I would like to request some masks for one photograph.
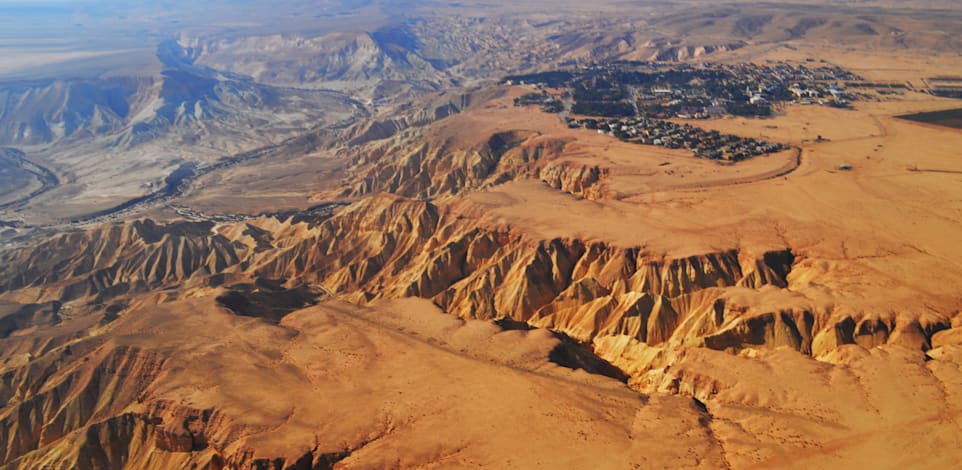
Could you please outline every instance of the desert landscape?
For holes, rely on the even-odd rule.
[[[0,469],[687,468],[955,468],[962,465],[962,78],[962,10],[952,1],[754,2],[481,2],[379,1],[179,2],[12,2],[0,9],[0,282]]]

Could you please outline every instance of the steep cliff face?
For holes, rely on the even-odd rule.
[[[701,291],[736,286],[761,287],[765,285],[786,286],[792,258],[791,251],[769,253],[757,260],[733,250],[678,259],[664,259],[647,253],[639,247],[619,247],[601,242],[588,243],[574,239],[535,240],[515,232],[476,228],[430,203],[383,196],[353,206],[321,225],[310,236],[284,248],[259,254],[249,267],[255,277],[295,280],[299,283],[319,283],[336,292],[364,301],[385,297],[427,297],[448,312],[463,318],[496,319],[506,318],[560,331],[582,341],[609,334],[629,334],[640,340],[655,343],[666,341],[691,312],[701,314],[703,300],[690,297]]]
[[[158,421],[136,413],[124,413],[115,417],[92,424],[32,453],[23,456],[8,464],[8,468],[82,468],[112,470],[121,470],[131,468],[195,468],[205,470],[220,470],[226,467],[222,457],[205,449],[193,447],[189,438],[167,432],[158,425]]]
[[[563,162],[552,162],[541,168],[538,177],[552,188],[593,200],[602,200],[605,196],[601,183],[608,176],[609,170],[598,166],[576,165]]]
[[[621,247],[602,242],[586,242],[576,239],[537,240],[508,229],[498,230],[480,228],[431,203],[384,195],[363,200],[311,229],[266,221],[257,229],[245,224],[212,231],[211,224],[177,224],[161,227],[149,221],[113,226],[95,232],[71,234],[48,242],[39,249],[10,254],[6,258],[29,268],[3,281],[7,290],[28,288],[47,298],[63,301],[89,296],[102,299],[118,293],[175,285],[215,274],[236,273],[259,279],[285,279],[288,285],[319,284],[334,292],[358,300],[413,296],[431,299],[448,312],[463,318],[494,319],[507,318],[562,332],[584,342],[600,336],[625,334],[654,345],[669,340],[679,326],[689,321],[703,322],[696,333],[707,336],[722,325],[692,318],[714,317],[712,301],[719,289],[734,287],[786,286],[793,258],[790,250],[768,253],[756,259],[733,250],[669,260],[646,252],[641,247]],[[34,289],[41,284],[61,288]],[[57,253],[57,257],[41,256],[37,253]],[[711,344],[723,344],[721,336]]]
[[[148,220],[59,236],[34,248],[4,253],[3,262],[24,268],[7,272],[0,282],[9,297],[28,302],[91,299],[99,303],[125,293],[188,285],[220,285],[250,279],[274,280],[296,290],[276,290],[281,297],[290,292],[302,305],[314,298],[299,296],[303,286],[319,286],[346,299],[365,303],[382,298],[422,297],[461,318],[514,320],[564,333],[584,343],[600,338],[624,336],[647,347],[689,345],[736,352],[748,348],[785,346],[818,357],[848,343],[869,347],[892,343],[929,350],[933,334],[952,326],[946,315],[867,311],[817,303],[788,289],[793,278],[796,256],[789,248],[754,255],[733,249],[677,258],[650,253],[643,248],[569,238],[539,239],[508,227],[487,226],[465,218],[451,207],[389,195],[368,197],[313,225],[270,219],[215,227],[207,223],[156,224]],[[13,315],[3,321],[15,326],[18,316]]]
[[[414,296],[430,299],[449,313],[465,318],[494,319],[506,318],[558,331],[587,342],[598,337],[623,335],[651,346],[669,342],[736,351],[746,347],[788,346],[808,354],[822,355],[845,343],[870,347],[893,342],[928,349],[933,334],[949,326],[947,318],[899,316],[872,318],[869,312],[838,312],[817,308],[797,299],[777,301],[771,309],[748,308],[754,301],[725,299],[730,289],[754,290],[787,288],[795,257],[789,249],[754,256],[731,250],[674,259],[648,253],[642,248],[570,239],[539,240],[509,229],[480,228],[448,209],[426,202],[385,195],[365,199],[313,227],[270,219],[214,229],[210,223],[184,223],[160,226],[148,220],[60,236],[36,248],[4,254],[5,262],[25,267],[0,279],[6,291],[17,291],[18,298],[63,301],[85,298],[105,299],[125,293],[205,281],[210,275],[234,273],[248,278],[284,280],[289,286],[318,284],[335,293],[357,301]]]

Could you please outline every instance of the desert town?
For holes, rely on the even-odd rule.
[[[702,119],[726,115],[766,117],[780,105],[786,103],[812,104],[845,107],[858,98],[858,94],[849,93],[845,87],[862,81],[861,77],[839,66],[814,61],[808,65],[779,62],[763,65],[747,63],[717,65],[705,63],[695,65],[648,62],[620,62],[587,65],[573,70],[504,77],[503,83],[535,86],[543,92],[519,99],[518,105],[542,104],[547,112],[561,112],[560,102],[572,99],[571,112],[578,115],[597,116]],[[563,90],[561,100],[545,89]]]
[[[812,60],[809,65],[780,62],[762,65],[747,63],[715,65],[706,63],[696,65],[649,62],[618,62],[586,65],[573,71],[561,71],[506,77],[502,83],[530,86],[536,90],[515,99],[515,106],[540,106],[544,112],[560,114],[569,127],[588,129],[634,143],[692,150],[696,157],[734,162],[787,149],[788,145],[704,130],[687,123],[680,124],[668,120],[702,120],[729,115],[751,117],[770,117],[778,109],[788,104],[817,105],[846,108],[863,94],[846,91],[846,85],[858,85],[862,78],[838,66]]]
[[[606,120],[586,119],[569,119],[568,123],[571,128],[585,128],[629,142],[645,145],[662,146],[671,149],[691,149],[696,157],[734,162],[746,160],[753,157],[787,150],[787,145],[740,137],[735,135],[721,133],[715,130],[706,130],[687,124],[679,124],[669,121],[644,118]]]

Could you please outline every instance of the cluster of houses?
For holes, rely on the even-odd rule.
[[[641,118],[604,120],[567,118],[569,127],[590,129],[629,142],[640,144],[661,146],[673,149],[689,149],[699,158],[737,162],[761,155],[779,152],[788,149],[786,145],[726,134],[711,130],[705,130],[686,124],[679,124],[669,121]]]
[[[227,223],[240,222],[256,218],[253,216],[238,214],[213,215],[209,215],[186,206],[184,206],[173,204],[168,204],[168,207],[174,210],[176,214],[189,220],[202,221],[211,221],[221,223]]]
[[[715,66],[708,64],[702,64],[703,69],[717,72],[704,78],[697,77],[688,81],[678,81],[639,87],[635,90],[641,116],[658,118],[675,117],[686,119],[703,119],[726,114],[753,116],[766,116],[772,114],[771,105],[778,103],[818,104],[845,107],[857,96],[848,94],[842,85],[847,82],[862,80],[858,76],[837,66],[821,65],[814,67],[777,62],[763,65],[748,63]]]
[[[818,64],[814,66],[807,66],[803,63],[795,65],[780,61],[774,63],[764,64],[745,63],[719,66],[723,70],[735,77],[751,91],[752,96],[764,96],[764,94],[779,95],[786,89],[796,98],[818,98],[837,97],[845,93],[837,86],[841,83],[861,81],[861,77],[838,66],[825,64]]]
[[[705,119],[722,115],[767,116],[772,114],[772,107],[781,103],[818,104],[845,107],[859,95],[846,92],[845,83],[858,83],[862,78],[838,66],[820,62],[794,64],[779,61],[762,64],[749,63],[729,64],[670,64],[650,62],[619,62],[586,65],[573,70],[512,77],[504,83],[524,83],[540,88],[562,88],[573,98],[575,114],[622,117],[628,114],[638,117],[661,119],[675,118],[690,119]],[[543,95],[539,101],[534,93],[529,101],[523,98],[515,102],[519,106],[535,104],[543,106],[546,111],[559,112],[564,108],[561,103]]]
[[[690,149],[696,156],[714,160],[737,161],[788,149],[785,145],[704,130],[685,124],[677,124],[667,119],[706,119],[723,115],[766,116],[772,114],[772,107],[784,102],[844,106],[859,95],[846,92],[843,85],[861,82],[862,78],[836,65],[811,60],[798,64],[782,62],[727,64],[670,64],[651,62],[618,62],[585,65],[572,70],[548,72],[506,78],[503,83],[518,83],[532,85],[537,90],[515,99],[515,106],[539,105],[545,112],[560,113],[570,127],[591,129],[629,142],[678,149]],[[575,116],[568,116],[566,105]]]

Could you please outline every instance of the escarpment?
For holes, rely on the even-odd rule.
[[[733,250],[672,259],[647,253],[642,247],[620,247],[605,242],[564,239],[538,240],[511,229],[483,228],[431,203],[384,195],[365,199],[313,227],[296,229],[290,221],[214,229],[211,224],[197,223],[156,224],[148,220],[59,236],[33,249],[5,253],[4,259],[27,267],[0,280],[5,289],[35,292],[40,300],[69,301],[87,296],[103,299],[126,292],[176,285],[194,278],[231,272],[261,279],[281,279],[292,285],[318,284],[335,293],[357,301],[414,296],[430,299],[449,313],[464,318],[495,319],[507,318],[562,332],[584,342],[600,336],[624,335],[653,346],[664,342],[695,343],[722,350],[759,346],[786,346],[810,354],[821,354],[841,344],[858,344],[869,347],[895,340],[927,347],[930,336],[947,325],[944,319],[917,325],[900,321],[851,320],[807,307],[750,312],[722,298],[728,289],[787,288],[795,256],[791,250],[770,251],[755,257]]]
[[[892,343],[928,350],[932,335],[950,326],[947,316],[895,315],[873,319],[871,311],[848,311],[818,306],[788,290],[796,257],[789,248],[752,255],[733,249],[675,258],[650,253],[643,248],[570,238],[539,239],[507,226],[489,226],[461,215],[450,207],[387,194],[364,199],[313,225],[270,219],[215,227],[206,223],[176,223],[162,226],[148,220],[59,236],[33,248],[4,253],[4,260],[27,267],[0,278],[3,289],[34,301],[68,301],[85,298],[100,302],[121,294],[186,283],[220,285],[228,279],[275,279],[294,290],[274,289],[306,306],[319,294],[304,286],[316,286],[343,298],[364,303],[383,298],[419,297],[429,299],[452,316],[477,319],[508,319],[560,332],[585,343],[605,336],[625,336],[649,346],[686,344],[736,352],[745,348],[786,346],[806,354],[821,355],[847,343],[869,347]],[[764,292],[786,292],[786,298],[758,308],[759,300],[728,298],[732,295],[769,296]],[[270,298],[270,291],[250,293],[251,298]],[[292,309],[277,309],[275,321]]]
[[[584,342],[600,335],[629,334],[640,340],[655,343],[666,342],[691,313],[701,315],[721,289],[738,286],[757,288],[767,285],[786,287],[793,256],[789,250],[768,253],[756,259],[733,250],[675,259],[654,256],[637,247],[621,247],[602,242],[586,242],[576,239],[537,240],[508,229],[498,230],[480,228],[432,204],[382,195],[351,207],[317,227],[310,236],[277,250],[256,254],[248,268],[255,277],[290,280],[295,283],[318,283],[337,293],[359,301],[412,296],[430,299],[449,313],[464,318],[493,319],[507,318],[562,332]]]
[[[653,255],[638,247],[622,247],[603,242],[561,238],[539,241],[514,230],[483,228],[433,204],[386,195],[365,199],[312,228],[292,229],[291,221],[264,223],[263,228],[223,227],[215,231],[210,224],[176,224],[161,226],[147,220],[56,238],[34,249],[6,254],[9,260],[23,260],[29,268],[2,281],[7,290],[46,285],[37,295],[62,301],[88,296],[102,300],[118,293],[167,286],[217,274],[234,273],[260,279],[280,279],[292,286],[317,284],[337,294],[360,301],[414,296],[430,299],[447,312],[463,318],[492,319],[506,318],[562,332],[584,342],[605,335],[627,335],[653,345],[671,340],[679,326],[713,316],[712,303],[726,287],[786,287],[793,257],[789,250],[768,253],[756,258],[732,250],[674,259]],[[703,321],[697,335],[712,335],[720,325]]]
[[[757,252],[732,247],[677,257],[587,237],[542,237],[445,200],[427,201],[380,193],[306,221],[294,216],[260,218],[237,223],[174,222],[165,224],[144,220],[72,232],[0,255],[7,265],[25,266],[0,273],[0,465],[11,468],[328,468],[355,460],[382,464],[383,444],[422,418],[432,430],[441,422],[471,421],[442,411],[425,414],[394,390],[420,385],[395,373],[421,361],[421,378],[437,373],[457,375],[450,383],[471,381],[475,370],[505,361],[507,367],[491,377],[554,370],[531,357],[624,380],[641,393],[685,395],[713,403],[719,396],[736,404],[748,400],[734,391],[738,377],[702,364],[700,357],[730,357],[734,361],[789,350],[827,361],[858,347],[865,355],[881,344],[928,350],[931,358],[953,353],[952,321],[945,314],[857,309],[840,303],[816,302],[798,285],[809,278],[803,256],[789,247]],[[398,309],[420,298],[431,310],[425,317],[391,317],[383,304]],[[325,401],[373,393],[369,407],[330,408]],[[447,449],[405,462],[415,466],[460,451]],[[471,361],[462,368],[437,366],[438,355]],[[538,397],[545,390],[559,390],[578,382],[567,375],[562,384],[539,385]],[[380,403],[402,403],[398,417],[381,411]],[[415,361],[395,352],[405,348],[425,348]],[[489,389],[492,378],[471,385],[473,391]],[[332,298],[371,306],[372,313]],[[573,339],[560,348],[554,335]],[[694,423],[712,418],[704,409]],[[459,401],[467,391],[448,392]]]

